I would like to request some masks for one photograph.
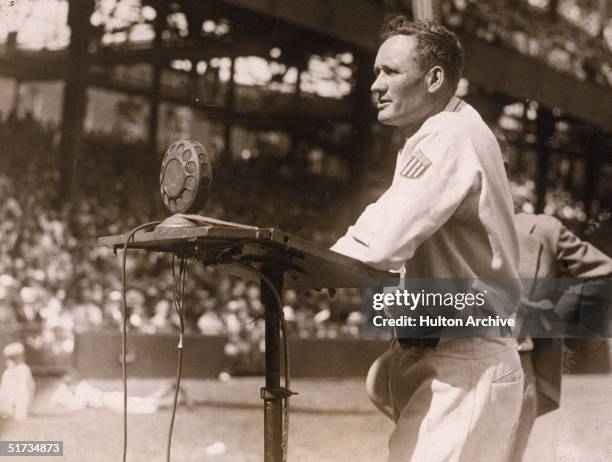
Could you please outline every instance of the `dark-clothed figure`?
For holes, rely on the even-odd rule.
[[[525,297],[534,310],[547,305],[552,309],[553,305],[548,299],[549,291],[545,280],[564,276],[588,280],[598,278],[610,278],[612,274],[612,259],[589,243],[581,240],[571,232],[557,219],[546,215],[535,215],[520,213],[515,216],[516,227],[519,236],[520,254],[519,275],[534,286],[526,288]],[[521,360],[525,375],[525,387],[519,425],[515,437],[510,460],[516,462],[521,460],[527,446],[528,438],[536,418],[559,407],[563,358],[562,353],[562,340],[551,338],[526,338],[519,346]],[[557,300],[557,314],[564,318],[563,300]],[[596,279],[591,285],[600,284]]]

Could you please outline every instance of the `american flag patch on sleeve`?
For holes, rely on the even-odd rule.
[[[433,164],[420,150],[418,150],[411,154],[408,159],[405,165],[402,169],[400,173],[401,176],[408,179],[414,179],[418,178],[423,175],[426,170]]]

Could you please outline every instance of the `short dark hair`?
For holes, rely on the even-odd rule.
[[[434,20],[414,21],[405,16],[400,15],[388,21],[383,27],[381,34],[381,43],[389,38],[398,35],[407,35],[416,37],[415,59],[424,70],[428,70],[435,66],[441,66],[452,84],[456,87],[461,77],[464,61],[464,52],[463,47],[457,36],[438,22]]]

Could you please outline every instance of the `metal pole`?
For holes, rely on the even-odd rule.
[[[265,388],[260,392],[264,403],[264,462],[284,462],[282,442],[283,444],[284,422],[282,409],[283,403],[282,394],[278,392],[281,386],[280,379],[281,374],[280,361],[281,344],[280,339],[280,316],[274,295],[266,283],[261,283],[261,301],[265,308]],[[283,273],[277,269],[264,268],[263,272],[273,283],[278,293],[282,295],[283,285]]]

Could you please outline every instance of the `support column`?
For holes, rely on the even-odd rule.
[[[371,57],[362,51],[354,51],[355,77],[355,87],[353,97],[353,104],[355,117],[353,121],[353,134],[350,164],[350,176],[351,180],[350,193],[353,198],[359,199],[358,195],[364,191],[366,159],[371,148],[372,134],[372,126],[375,120],[370,91],[372,76],[371,68],[372,64]],[[362,205],[360,200],[352,200],[350,203],[355,204],[354,212],[358,213]]]
[[[536,198],[535,213],[541,213],[544,211],[546,199],[546,192],[548,180],[548,174],[550,162],[550,140],[554,132],[554,124],[555,120],[551,110],[547,108],[539,107],[537,115],[537,160],[535,185],[536,189]]]
[[[301,89],[302,73],[306,70],[308,57],[306,54],[302,54],[299,59],[296,67],[297,73],[296,82],[296,86],[293,95],[296,106],[297,108],[301,103],[301,98],[302,96]]]
[[[294,107],[297,112],[301,109],[301,98],[302,100],[301,84],[303,71],[306,69],[308,56],[302,53],[297,61],[296,70],[297,68],[297,75],[294,93],[292,95]],[[296,156],[300,141],[302,137],[301,134],[301,130],[295,128],[290,131],[290,146],[288,156],[292,163],[296,165],[299,163],[303,163],[303,159],[298,160]]]
[[[18,114],[20,102],[20,96],[21,80],[19,77],[15,78],[15,83],[12,103],[11,104],[11,109],[9,113],[10,114]]]
[[[435,19],[437,16],[437,9],[434,0],[412,0],[410,5],[412,9],[414,19],[418,20],[422,20]],[[407,2],[403,2],[406,4]]]
[[[159,100],[160,92],[161,70],[158,64],[153,64],[152,87],[150,99],[150,111],[148,125],[148,138],[147,142],[148,146],[148,150],[150,154],[155,155],[158,149],[157,144],[159,117]]]
[[[236,57],[231,55],[230,76],[228,82],[228,87],[226,97],[225,125],[224,130],[224,158],[228,161],[231,156],[231,140],[232,122],[235,106],[235,84],[234,79],[235,61]]]
[[[551,20],[555,22],[557,22],[559,16],[558,15],[559,0],[550,0],[548,8],[548,15]]]
[[[605,140],[595,127],[590,127],[588,138],[584,145],[585,149],[584,187],[583,196],[585,211],[588,220],[596,217],[599,211],[599,206],[597,198],[599,177],[598,172],[598,167],[601,159],[600,154],[604,154],[605,149],[604,146]]]
[[[58,207],[73,200],[76,195],[78,184],[78,167],[82,150],[82,144],[84,121],[87,106],[86,93],[86,82],[88,71],[88,45],[91,29],[89,19],[94,10],[94,0],[71,0],[69,3],[68,24],[71,30],[71,41],[69,47],[69,64],[66,71],[62,120],[61,139],[59,149],[59,169],[60,173]]]
[[[159,118],[160,92],[161,76],[162,66],[157,62],[153,62],[152,87],[150,98],[150,109],[148,129],[148,152],[152,154],[157,154],[157,141]],[[162,33],[166,24],[167,9],[168,7],[166,2],[161,2],[155,6],[157,15],[155,19],[154,28],[155,34],[153,44],[153,49],[158,51],[162,46]]]
[[[598,35],[601,41],[605,40],[604,33],[605,26],[607,22],[610,9],[608,4],[608,0],[598,0],[598,9],[600,17],[598,27]]]

